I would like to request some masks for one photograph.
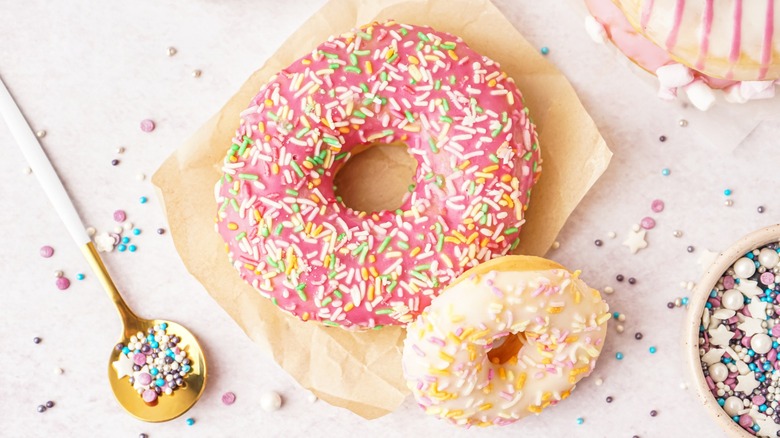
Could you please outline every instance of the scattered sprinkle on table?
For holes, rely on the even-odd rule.
[[[112,159],[111,161],[111,165],[114,166],[116,166],[120,164],[120,161],[117,159]]]
[[[667,139],[668,138],[664,135],[662,135],[659,137],[659,141],[661,142],[665,142]]]
[[[608,403],[612,403],[613,399],[613,397],[611,396],[607,396],[606,398],[606,402]]]
[[[622,360],[624,358],[624,354],[621,352],[617,352],[615,356],[617,360]]]
[[[35,132],[35,134],[37,138],[43,138],[46,136],[47,132],[44,130],[39,130]]]
[[[544,46],[545,47],[541,47],[540,52],[543,55],[548,55],[550,51],[550,49],[548,47]]]
[[[34,343],[37,344],[41,343],[42,341],[43,340],[39,337],[34,337],[33,340]]]
[[[618,274],[616,277],[616,279],[618,282],[622,282],[624,280],[624,276],[622,274]]]
[[[683,234],[681,230],[675,230],[673,233],[673,237],[678,238],[682,237]]]
[[[650,217],[643,217],[645,218],[641,219],[640,224],[642,228],[648,230],[653,229],[656,225],[656,223],[654,219]]]
[[[681,127],[687,127],[688,125],[688,121],[685,119],[681,119],[678,121],[678,125]]]
[[[726,199],[725,201],[724,199],[724,204],[726,207],[730,207],[733,206],[734,202],[732,199]]]
[[[80,281],[85,279],[85,274],[81,273],[77,273],[76,275],[76,279]]]
[[[600,240],[598,239],[594,241],[595,246],[600,247],[602,246],[603,242]]]
[[[46,245],[40,248],[40,253],[41,257],[45,258],[49,258],[53,256],[54,252],[54,248],[50,246]]]
[[[123,210],[117,210],[113,212],[113,217],[116,222],[121,223],[125,221],[127,217],[126,212]]]
[[[148,133],[154,131],[155,127],[156,127],[155,122],[150,119],[145,119],[141,121],[140,126],[141,130]]]
[[[56,286],[59,290],[65,290],[69,288],[70,286],[70,280],[63,276],[62,277],[58,277],[55,282]]]
[[[636,284],[636,279],[633,277],[629,277],[628,282],[628,283],[632,285]]]
[[[651,354],[655,354],[657,352],[657,348],[655,346],[651,346],[649,349],[649,351]]]
[[[138,438],[148,438],[148,435],[145,433],[140,433],[138,436]]]
[[[177,54],[177,50],[176,48],[171,46],[167,48],[167,54],[170,58],[171,57]]]
[[[194,78],[198,78],[202,75],[202,71],[198,69],[196,69],[192,71],[192,77]]]
[[[282,403],[281,397],[278,393],[271,391],[266,391],[261,394],[260,399],[260,408],[267,412],[272,412],[277,410],[281,407]]]
[[[144,196],[143,196],[139,198],[139,202],[142,204],[144,204],[148,202],[148,198]]]
[[[584,419],[581,417],[580,417],[576,419],[576,423],[579,425],[582,425],[584,423]]]
[[[192,417],[186,419],[186,423],[189,427],[190,426],[194,425],[195,421]]]
[[[651,210],[654,212],[659,213],[663,211],[665,207],[665,202],[659,199],[656,199],[651,202]]]
[[[651,410],[650,412],[650,416],[653,417],[657,416],[658,412],[655,410]]]
[[[640,340],[643,338],[643,334],[641,332],[637,332],[636,334],[635,332],[635,339]]]
[[[661,173],[662,173],[663,176],[669,176],[671,172],[669,168],[664,168]]]
[[[691,246],[689,246],[686,248],[687,252],[692,253],[695,251],[695,247]]]
[[[764,213],[765,209],[765,207],[763,206],[758,206],[757,208],[757,212],[760,214]]]
[[[165,234],[165,229],[163,228],[158,228],[156,231],[158,235],[162,235]]]
[[[226,405],[232,405],[236,400],[236,395],[232,392],[228,391],[223,394],[221,398],[222,403]]]
[[[731,196],[732,192],[732,190],[727,188],[728,189],[725,189],[723,193],[724,193],[725,196]]]

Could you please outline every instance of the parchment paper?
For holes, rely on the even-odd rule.
[[[408,392],[402,378],[401,343],[406,331],[396,326],[368,332],[350,332],[299,321],[281,312],[241,280],[229,263],[221,239],[214,231],[214,218],[217,208],[213,195],[213,186],[220,176],[220,165],[239,122],[239,115],[267,78],[310,51],[332,34],[338,34],[374,20],[394,19],[412,24],[423,24],[461,36],[471,47],[499,62],[507,73],[517,81],[538,129],[544,162],[541,182],[534,188],[518,254],[544,255],[572,210],[607,167],[611,153],[566,79],[538,53],[488,0],[331,0],[288,39],[260,70],[256,71],[221,110],[165,161],[152,179],[163,201],[175,245],[189,271],[247,334],[303,386],[325,401],[348,409],[365,418],[374,418],[387,414],[400,405]],[[401,148],[385,147],[377,151],[370,149],[363,153],[382,154],[388,170],[407,165]],[[350,170],[359,181],[378,174],[377,160],[362,160],[369,165]],[[346,176],[339,176],[343,190],[356,190]],[[377,192],[389,184],[372,184]],[[410,172],[401,172],[404,184]],[[395,174],[385,172],[385,182]],[[357,198],[375,198],[358,194]]]

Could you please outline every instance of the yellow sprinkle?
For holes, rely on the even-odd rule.
[[[545,310],[550,314],[558,314],[562,312],[563,311],[563,307],[549,307]]]
[[[369,301],[373,301],[374,299],[374,288],[372,283],[371,285],[369,285],[367,292],[367,300]]]
[[[408,59],[411,64],[415,64],[415,65],[419,64],[419,60],[414,56],[409,56]]]
[[[452,234],[456,237],[462,242],[466,242],[466,237],[458,231],[453,229]]]
[[[361,276],[364,281],[368,280],[368,270],[364,267],[362,267],[361,270]]]
[[[489,242],[489,239],[486,237],[482,239],[480,243],[480,247],[484,248],[485,247],[486,247]]]
[[[327,254],[324,259],[323,261],[323,265],[325,266],[329,266],[330,265],[331,255],[329,254]]]
[[[303,161],[302,166],[308,169],[313,169],[314,166],[313,165],[310,161]]]
[[[245,268],[249,270],[254,270],[255,268],[254,266],[248,263],[246,263],[244,264],[244,268]]]
[[[354,308],[354,304],[352,302],[348,302],[344,307],[344,312],[348,312]]]
[[[449,268],[453,268],[454,266],[452,262],[448,256],[446,254],[442,253],[440,256],[444,261],[444,262]]]
[[[387,51],[385,56],[386,60],[391,58],[395,52],[392,48]]]
[[[369,268],[369,272],[370,272],[372,276],[377,277],[380,275],[374,266],[370,266]],[[374,255],[370,256],[373,257],[373,256]]]
[[[565,339],[565,343],[570,344],[576,342],[579,338],[579,337],[574,335],[570,335]]]
[[[255,218],[258,222],[262,220],[262,216],[260,212],[260,211],[255,209],[254,211],[253,209],[253,214]]]
[[[506,380],[506,372],[504,367],[499,367],[498,372],[499,376],[501,380]]]
[[[462,163],[457,167],[461,170],[465,170],[470,164],[470,160],[467,160]]]
[[[421,251],[420,247],[416,247],[409,253],[410,257],[414,257],[421,252]]]
[[[480,411],[484,411],[492,408],[492,404],[488,403],[486,403],[480,406],[479,406],[478,410]]]
[[[529,405],[528,408],[529,411],[533,413],[538,414],[542,412],[542,408],[541,406]]]
[[[444,241],[449,243],[458,244],[460,243],[460,240],[454,237],[448,236],[444,238]]]
[[[311,60],[305,58],[301,60],[301,62],[303,65],[307,65],[311,64]]]
[[[575,375],[574,376],[588,372],[590,368],[587,366],[582,367],[576,368],[571,371],[571,375]]]
[[[236,230],[238,229],[238,225],[232,222],[229,222],[227,226],[229,230]]]
[[[566,399],[570,394],[571,392],[570,390],[566,390],[561,393],[560,398],[562,400]]]
[[[612,316],[611,314],[605,313],[598,317],[597,320],[598,325],[600,325],[608,321]]]
[[[456,53],[452,50],[448,50],[448,54],[452,60],[458,60],[458,57]]]
[[[581,301],[582,296],[578,288],[575,287],[574,290],[574,298],[575,304],[579,304]]]
[[[451,356],[442,351],[440,351],[439,356],[441,359],[449,363],[452,363],[454,360],[455,359]]]
[[[279,166],[278,164],[274,162],[271,167],[272,174],[275,175],[279,173]]]
[[[301,317],[301,318],[303,321],[307,321],[308,320],[310,316],[308,312],[304,312]]]
[[[525,373],[522,373],[518,374],[517,379],[515,383],[515,390],[519,391],[523,389],[526,381],[527,376]]]
[[[471,244],[472,243],[479,237],[479,233],[475,231],[475,232],[470,235],[466,241],[467,244]]]
[[[410,65],[409,66],[409,72],[413,79],[418,82],[422,79],[422,75],[416,65],[412,64]]]
[[[273,101],[270,99],[265,99],[264,104],[265,106],[269,107],[273,106]]]
[[[364,65],[365,65],[365,70],[369,75],[373,74],[373,67],[371,62],[367,60]]]

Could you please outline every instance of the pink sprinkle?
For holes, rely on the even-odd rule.
[[[236,398],[236,395],[232,392],[227,392],[222,395],[221,399],[224,405],[231,405],[235,402]]]
[[[777,359],[777,352],[774,348],[767,353],[767,357],[768,361],[773,362]]]
[[[141,366],[145,364],[146,364],[146,355],[142,353],[137,353],[133,356],[133,360],[135,364]]]
[[[766,399],[766,398],[760,395],[759,395],[752,397],[752,401],[754,405],[761,405],[765,403]]]
[[[68,289],[70,285],[70,281],[65,277],[58,277],[56,281],[56,285],[59,290],[64,290]]]
[[[765,285],[768,285],[774,282],[775,278],[774,274],[771,272],[763,272],[765,273],[761,274],[760,279],[761,283]]]
[[[655,227],[656,223],[654,219],[650,217],[646,217],[642,219],[640,223],[643,229],[649,230]]]
[[[53,256],[54,252],[54,251],[53,247],[46,245],[47,246],[42,246],[40,249],[40,253],[41,257],[45,258],[49,258]]]
[[[747,428],[752,427],[753,423],[753,419],[748,415],[747,414],[743,414],[739,419],[739,424],[743,427]]]
[[[143,399],[146,403],[152,403],[156,401],[158,396],[157,395],[155,391],[150,389],[148,389],[144,391],[142,395]]]
[[[412,347],[413,351],[421,357],[425,357],[425,353],[416,345],[413,345]]]
[[[436,344],[440,346],[445,346],[445,342],[444,340],[437,337],[430,337],[429,340],[432,343]]]
[[[659,199],[656,199],[652,201],[651,206],[652,211],[658,213],[662,212],[664,209],[665,205],[663,201]]]
[[[144,373],[139,373],[139,374],[137,378],[139,384],[144,385],[148,385],[150,384],[152,380],[152,376],[148,373],[142,372]]]
[[[735,285],[735,281],[733,277],[731,276],[725,276],[723,279],[723,287],[726,289],[733,289]]]
[[[123,210],[117,210],[113,213],[113,217],[115,221],[121,223],[125,221],[126,219],[126,212]]]
[[[775,337],[780,337],[780,324],[772,327],[772,335]]]
[[[149,119],[144,119],[146,120],[141,121],[140,126],[141,130],[145,132],[152,132],[155,128],[155,122]]]

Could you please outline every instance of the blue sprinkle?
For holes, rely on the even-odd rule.
[[[153,368],[150,370],[150,374],[153,376],[157,376],[155,375],[159,374],[159,370],[157,368]]]
[[[576,423],[579,425],[582,425],[584,423],[584,419],[581,417],[580,417],[576,419]]]
[[[129,247],[128,248],[130,252],[135,252],[137,249],[138,248],[134,245],[129,245]]]
[[[717,401],[718,403],[722,408],[725,404],[725,399],[721,398],[718,398]]]
[[[617,360],[622,360],[624,356],[623,353],[619,352],[617,352],[615,356]]]
[[[733,416],[732,419],[734,422],[738,422],[739,420],[739,416]]]
[[[614,312],[613,314],[613,318],[616,319],[618,319],[620,314],[619,312]]]
[[[733,192],[729,189],[725,189],[724,192],[723,192],[725,196],[730,196],[732,193]]]
[[[166,323],[162,323],[161,325],[160,323],[160,327],[162,330],[166,330],[168,326],[168,324]]]
[[[125,244],[129,243],[130,239],[131,238],[124,236],[126,237],[122,237],[121,242]]]
[[[122,244],[119,244],[117,247],[118,251],[123,252],[127,249],[126,245]]]
[[[756,424],[752,426],[751,429],[757,432],[758,431],[760,430],[760,427]]]
[[[151,343],[150,341],[150,346],[154,349],[158,348],[159,347],[159,343],[156,341],[152,341]]]
[[[759,411],[763,413],[764,412],[766,411],[767,407],[766,405],[763,405],[759,406]]]
[[[751,252],[746,253],[745,256],[750,259],[754,259],[754,255],[751,250]]]
[[[543,55],[548,55],[550,51],[548,47],[544,46],[545,47],[541,47],[540,52]]]
[[[155,382],[155,384],[159,387],[161,387],[165,384],[165,380],[161,378],[158,378]]]
[[[682,305],[687,305],[689,301],[689,298],[687,297],[683,297],[681,300]]]
[[[125,347],[122,349],[122,353],[126,355],[130,352],[129,348],[128,347]]]
[[[186,419],[186,423],[188,426],[192,426],[195,422],[196,421],[192,418],[188,418]]]
[[[132,231],[133,234],[135,235],[139,235],[141,232],[141,230],[137,228],[134,228]]]
[[[142,204],[143,204],[147,203],[148,199],[147,197],[143,196],[139,198],[139,202]]]
[[[664,168],[661,173],[662,173],[663,176],[669,176],[670,174],[670,169],[666,168]]]
[[[84,280],[85,276],[83,273],[78,273],[76,276],[77,280]]]
[[[184,365],[182,368],[182,372],[183,371],[186,373],[190,371],[191,369],[192,368],[188,365]]]
[[[649,349],[649,351],[651,354],[655,354],[657,352],[657,348],[655,346],[651,346]]]

